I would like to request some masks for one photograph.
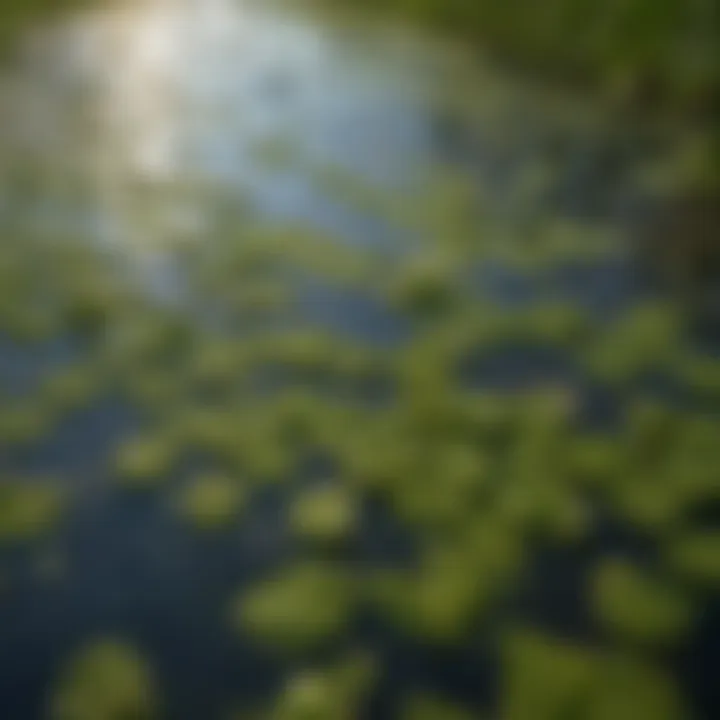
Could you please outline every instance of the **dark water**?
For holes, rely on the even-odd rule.
[[[0,78],[0,231],[5,239],[31,232],[90,238],[105,245],[162,302],[182,302],[183,288],[167,250],[194,242],[212,242],[252,208],[253,217],[309,223],[353,243],[371,244],[393,254],[406,240],[381,217],[337,200],[338,169],[409,197],[441,168],[471,174],[478,202],[500,223],[519,225],[551,211],[609,226],[622,220],[665,154],[672,138],[662,127],[620,125],[610,109],[509,78],[468,51],[404,31],[220,0],[148,0],[78,17],[29,38],[27,51]],[[287,666],[226,626],[229,597],[296,552],[283,523],[284,496],[270,492],[255,499],[242,526],[210,538],[189,531],[164,495],[132,499],[117,489],[102,462],[107,451],[138,424],[131,410],[111,398],[67,421],[36,450],[0,456],[0,471],[63,472],[76,500],[71,516],[49,546],[8,552],[3,564],[13,583],[0,597],[0,714],[10,720],[30,720],[42,715],[45,691],[61,664],[85,638],[113,635],[134,640],[155,663],[172,720],[221,717],[237,700],[265,699],[275,688]],[[387,673],[368,716],[393,717],[397,697],[405,688],[434,690],[491,706],[497,691],[489,649],[483,646],[447,651],[428,649],[366,621],[355,631],[362,641],[378,650]],[[599,549],[588,547],[542,559],[524,594],[528,609],[561,634],[584,636],[589,625],[581,602],[582,570]],[[311,287],[303,311],[320,322],[386,344],[406,332],[405,324],[365,299]],[[632,267],[624,264],[581,270],[553,280],[559,291],[604,314],[647,289]],[[718,700],[709,668],[718,667],[718,613],[709,611],[681,668],[700,714],[709,717]],[[368,507],[354,563],[405,563],[412,557],[412,542],[381,509]],[[73,356],[74,347],[52,347],[28,354],[0,336],[0,375],[7,387],[31,386],[42,369]],[[514,353],[511,358],[484,359],[483,380],[501,386],[519,376],[551,379],[569,372],[562,359]],[[487,287],[500,301],[525,302],[534,291],[499,271],[487,277]],[[56,577],[42,572],[43,555],[59,557],[68,566]],[[618,536],[610,530],[602,548]]]

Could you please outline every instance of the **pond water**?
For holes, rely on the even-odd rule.
[[[510,249],[540,226],[612,248],[595,262],[531,276],[516,262],[509,269],[496,259],[472,268],[472,288],[497,307],[524,308],[541,298],[562,298],[603,321],[656,290],[617,238],[626,230],[637,202],[656,186],[681,181],[684,135],[658,121],[635,123],[589,98],[509,75],[478,52],[387,22],[240,0],[135,0],[38,25],[0,76],[0,261],[36,268],[40,293],[64,247],[101,256],[77,282],[130,286],[141,298],[127,301],[122,320],[129,328],[158,314],[191,318],[191,325],[225,332],[223,271],[233,273],[228,244],[248,228],[262,237],[280,227],[280,250],[290,254],[307,229],[349,253],[369,253],[380,264],[369,285],[318,281],[313,273],[294,269],[280,277],[296,292],[289,327],[317,327],[358,339],[382,353],[397,347],[417,330],[417,321],[383,306],[375,292],[404,256],[420,251],[423,235],[488,233]],[[265,701],[300,660],[277,655],[228,625],[230,598],[275,567],[302,555],[285,520],[285,505],[297,488],[262,487],[242,521],[220,533],[195,532],[177,512],[173,492],[191,477],[199,458],[189,459],[164,492],[136,495],[119,489],[106,457],[146,421],[145,410],[125,401],[112,379],[99,399],[68,416],[29,447],[0,439],[0,479],[55,475],[73,499],[68,516],[49,538],[0,550],[0,713],[11,720],[46,717],[47,694],[62,664],[88,639],[111,636],[132,641],[152,661],[170,720],[226,717],[231,708]],[[405,693],[433,692],[477,708],[493,706],[498,696],[497,666],[485,634],[452,648],[424,644],[367,617],[351,633],[357,644],[377,652],[384,672],[365,714],[371,718],[398,717],[398,699]],[[614,545],[642,556],[611,524],[579,547],[542,552],[517,603],[529,617],[564,636],[597,642],[581,598],[586,569]],[[575,359],[518,345],[509,352],[469,363],[474,387],[511,388],[569,382],[585,388],[591,420],[611,423],[613,400],[601,389],[580,379]],[[7,406],[33,393],[44,376],[84,359],[87,339],[68,331],[26,344],[0,328],[0,401]],[[718,618],[708,598],[697,636],[664,662],[675,671],[699,717],[710,716],[717,697],[710,670],[718,660]],[[417,548],[406,527],[381,504],[367,503],[359,536],[344,560],[352,568],[407,565]],[[360,392],[370,403],[387,401],[381,382]],[[197,290],[193,270],[208,271],[209,289]],[[450,201],[433,216],[432,205],[446,194]],[[315,263],[328,252],[324,244],[311,260]],[[236,336],[255,335],[243,325]]]

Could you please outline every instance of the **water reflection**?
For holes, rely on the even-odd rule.
[[[147,0],[118,4],[70,22],[38,42],[3,90],[10,117],[2,138],[3,166],[16,168],[29,189],[42,184],[47,223],[66,225],[69,233],[88,228],[109,240],[144,248],[205,234],[220,200],[235,205],[242,196],[262,212],[279,218],[310,220],[333,229],[362,235],[358,219],[344,215],[322,187],[328,168],[341,167],[366,180],[400,186],[425,182],[437,166],[460,166],[478,176],[498,207],[523,174],[553,176],[561,201],[580,206],[583,193],[607,214],[628,191],[627,166],[638,162],[638,152],[606,135],[602,119],[607,114],[580,99],[550,97],[536,88],[511,83],[477,59],[430,41],[400,42],[398,33],[348,34],[346,26],[322,26],[306,17],[251,2],[183,0]],[[604,172],[602,149],[609,141],[612,169]],[[37,206],[24,220],[38,222]]]

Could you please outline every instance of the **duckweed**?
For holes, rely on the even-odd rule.
[[[431,313],[447,308],[456,292],[457,279],[454,275],[447,259],[440,257],[428,257],[422,256],[402,269],[391,294],[392,299],[401,307],[412,312],[425,313]]]
[[[159,716],[160,710],[155,680],[147,662],[135,648],[113,640],[99,640],[80,650],[68,663],[59,676],[52,693],[49,714],[53,720],[140,720],[150,720]]]
[[[616,439],[607,436],[593,435],[586,435],[571,439],[572,443],[568,449],[568,456],[569,472],[572,479],[583,485],[605,487],[617,480],[623,468],[624,461],[621,449]]]
[[[429,695],[418,695],[411,698],[404,703],[401,715],[401,720],[478,720],[478,715],[451,702]]]
[[[652,534],[661,534],[669,532],[681,522],[687,505],[682,488],[670,482],[668,478],[659,473],[655,475],[638,472],[625,476],[612,487],[611,498],[617,513],[632,523],[636,528]]]
[[[0,484],[0,544],[9,542],[32,540],[49,532],[61,518],[65,505],[64,493],[60,490],[56,482],[49,480],[25,479],[27,480],[3,480]]]
[[[352,583],[343,568],[332,565],[315,562],[306,562],[286,568],[240,596],[232,610],[232,621],[236,627],[272,647],[294,651],[311,649],[333,640],[344,632],[352,618],[354,596]]]
[[[114,460],[116,473],[124,486],[130,489],[144,489],[153,487],[167,479],[174,466],[177,459],[178,451],[174,438],[157,433],[128,440],[117,449]]]
[[[371,594],[380,610],[396,625],[404,631],[432,643],[443,645],[456,643],[473,630],[480,613],[497,593],[497,578],[490,574],[483,575],[476,558],[463,559],[463,555],[442,551],[430,555],[419,570],[402,574],[385,573],[377,577],[371,590]]]
[[[523,326],[521,337],[525,339],[532,338],[542,343],[546,343],[554,346],[571,348],[580,344],[590,335],[590,323],[579,308],[569,303],[556,302],[541,304],[533,307],[521,321]]]
[[[359,655],[342,661],[331,668],[324,670],[306,670],[291,677],[282,691],[269,716],[273,720],[329,720],[350,719],[360,716],[363,702],[376,673],[373,663],[368,657]]]
[[[588,359],[590,369],[600,377],[611,382],[626,383],[649,369],[666,369],[672,366],[678,347],[682,347],[683,341],[681,320],[676,309],[668,304],[656,303],[647,303],[633,308],[620,317],[609,329],[597,335],[597,342],[591,343]]]
[[[594,232],[566,220],[504,233],[476,216],[480,203],[474,185],[454,176],[440,177],[429,198],[408,200],[403,224],[419,236],[388,253],[355,247],[310,228],[247,226],[177,252],[179,297],[155,302],[117,286],[101,261],[81,248],[49,255],[36,275],[31,262],[42,254],[0,245],[0,327],[16,339],[69,335],[84,356],[56,374],[44,370],[38,399],[1,400],[0,442],[10,445],[42,440],[57,413],[83,405],[118,383],[150,423],[146,432],[119,444],[109,462],[125,487],[143,490],[169,478],[186,456],[218,471],[194,477],[176,498],[176,508],[190,524],[205,531],[226,528],[245,511],[249,483],[286,480],[279,493],[286,500],[306,464],[329,462],[337,482],[299,491],[287,514],[287,528],[296,538],[297,560],[237,595],[229,612],[235,630],[272,649],[301,653],[327,648],[351,630],[357,604],[364,601],[402,632],[431,646],[461,646],[475,639],[484,620],[515,613],[525,566],[532,565],[538,545],[592,539],[606,511],[629,532],[655,535],[670,582],[625,561],[603,558],[588,584],[589,603],[609,645],[651,652],[680,642],[695,617],[684,591],[713,593],[720,583],[720,542],[715,531],[688,527],[692,510],[717,496],[719,423],[692,410],[671,410],[667,399],[635,401],[630,394],[608,399],[623,406],[623,420],[607,435],[584,426],[583,411],[592,404],[585,381],[598,379],[629,389],[648,372],[669,371],[696,400],[711,401],[718,395],[718,360],[684,349],[686,317],[668,301],[631,302],[614,316],[595,317],[559,293],[553,280],[571,265],[615,258],[622,246],[606,227]],[[528,631],[509,636],[503,654],[503,719],[675,720],[684,717],[674,690],[663,672],[613,649],[600,651]],[[153,718],[159,711],[152,673],[135,649],[114,642],[101,642],[79,653],[58,681],[51,713],[60,720]],[[279,720],[349,720],[362,714],[362,701],[375,668],[353,657],[332,667],[295,672],[265,716]],[[396,530],[411,536],[414,563],[365,578],[350,561],[327,563],[305,559],[356,538],[366,509],[392,512]],[[404,327],[381,351],[340,338],[302,312],[318,287],[340,300],[357,291]],[[36,538],[53,528],[66,504],[57,484],[9,480],[0,483],[0,544]],[[402,708],[407,720],[459,720],[477,715],[447,700],[420,694]],[[552,387],[544,386],[523,358],[526,345],[571,362],[573,369]],[[327,172],[340,200],[359,208],[390,206],[392,198]],[[527,301],[493,295],[505,275],[521,285]],[[380,377],[391,387],[381,400],[365,397],[363,381]],[[265,146],[263,160],[282,166],[289,148]],[[505,359],[498,385],[481,366]],[[348,335],[366,318],[342,311]],[[45,281],[58,306],[39,302]],[[589,377],[575,377],[578,359]]]
[[[233,522],[241,512],[245,504],[245,492],[239,481],[222,475],[214,474],[208,474],[199,477],[186,488],[180,500],[180,508],[182,513],[197,527],[201,529],[213,529],[225,526]]]
[[[703,530],[699,529],[687,532],[672,540],[666,551],[666,556],[669,567],[685,581],[715,590],[720,587],[720,532],[715,530]]]
[[[691,716],[682,699],[677,685],[666,671],[636,657],[619,654],[610,654],[599,663],[596,683],[585,711],[588,720],[684,720]]]
[[[693,391],[703,397],[720,398],[720,359],[696,355],[683,358],[678,369],[678,375]]]
[[[503,657],[504,683],[502,717],[512,720],[541,720],[569,716],[606,720],[614,718],[652,720],[680,720],[689,716],[675,684],[665,671],[632,655],[613,651],[600,651],[546,636],[535,630],[513,632],[505,641]]]
[[[504,641],[502,657],[504,681],[502,692],[503,701],[502,716],[508,720],[545,720],[577,714],[583,717],[590,708],[589,700],[598,668],[598,661],[591,651],[562,640],[548,637],[531,630],[521,631],[513,631]]]
[[[306,491],[296,500],[290,511],[290,523],[297,536],[314,541],[332,543],[346,540],[355,530],[359,521],[358,502],[346,488],[334,486],[328,486]]]
[[[609,632],[622,639],[645,644],[674,642],[685,634],[693,621],[693,608],[685,596],[679,591],[657,580],[627,562],[618,560],[605,560],[596,571],[592,583],[593,605],[596,618]]]
[[[48,377],[41,389],[42,402],[53,412],[69,411],[89,403],[102,388],[102,377],[98,369],[90,363],[83,363],[62,370]]]
[[[51,412],[38,401],[25,401],[12,403],[0,408],[0,441],[13,445],[19,445],[31,443],[39,440],[51,429],[53,418]]]

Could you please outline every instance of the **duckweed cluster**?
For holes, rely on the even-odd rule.
[[[407,700],[403,707],[401,716],[402,720],[472,720],[476,717],[467,709],[443,699],[427,695],[418,695]]]
[[[633,655],[599,651],[577,645],[562,639],[553,639],[533,631],[515,630],[503,642],[503,668],[505,672],[504,699],[501,716],[515,720],[548,719],[570,714],[595,720],[614,718],[659,718],[669,720],[687,717],[687,710],[683,707],[676,685],[662,670]]]
[[[115,640],[98,640],[82,649],[71,659],[57,680],[51,697],[48,717],[54,720],[120,720],[131,718],[138,720],[151,720],[162,716],[153,672],[142,654],[133,647]]]
[[[300,672],[289,679],[269,713],[261,716],[279,720],[303,720],[312,718],[318,720],[331,720],[356,717],[360,712],[372,682],[378,673],[370,657],[359,655],[341,660],[339,664],[327,669],[314,668]]]
[[[119,478],[123,485],[130,489],[140,489],[151,488],[167,479],[170,472],[173,468],[178,448],[173,438],[162,434],[153,433],[146,437],[140,437],[128,440],[119,447],[115,459],[115,467]]]
[[[590,720],[681,720],[687,717],[666,660],[700,626],[702,603],[717,601],[720,550],[717,530],[696,520],[718,497],[720,430],[716,402],[720,360],[692,342],[689,311],[667,298],[641,297],[609,310],[584,302],[553,279],[583,263],[627,267],[616,238],[572,224],[499,236],[471,233],[474,201],[452,177],[420,207],[428,225],[418,237],[381,249],[303,228],[268,227],[254,218],[216,242],[199,242],[165,258],[178,286],[173,302],[129,281],[125,264],[81,242],[64,252],[41,238],[0,244],[0,347],[41,362],[20,389],[0,366],[0,546],[50,533],[67,502],[60,483],[6,474],[4,462],[19,464],[77,413],[109,402],[131,416],[130,427],[114,432],[97,479],[113,502],[150,506],[166,493],[186,526],[209,532],[247,525],[256,516],[281,525],[282,550],[254,582],[243,583],[216,615],[238,642],[293,664],[278,695],[258,715],[278,720],[358,719],[380,682],[383,663],[333,662],[314,670],[309,662],[361,644],[363,621],[382,627],[388,638],[444,652],[487,644],[501,672],[501,708],[496,713],[429,690],[400,704],[407,720],[487,716],[515,720],[578,718]],[[151,674],[135,650],[102,643],[71,659],[54,693],[51,716],[63,720],[150,718],[159,709]],[[534,577],[543,557],[576,553],[587,581],[580,595],[597,646],[526,624]],[[399,564],[366,558],[380,516],[410,548]],[[502,277],[519,281],[528,292],[522,302],[503,286]],[[546,592],[565,581],[550,572],[541,582]],[[238,533],[216,533],[212,540],[243,543]],[[629,538],[623,560],[609,553]],[[357,185],[343,196],[367,201]],[[277,502],[271,521],[261,501]],[[394,332],[378,332],[386,321]]]
[[[353,497],[348,491],[341,488],[329,487],[317,489],[307,492],[297,499],[291,509],[290,524],[298,536],[314,541],[331,543],[345,540],[356,530],[359,515],[357,505]]]
[[[3,479],[0,483],[0,546],[9,542],[32,541],[52,531],[61,518],[65,503],[64,495],[56,483],[50,480],[30,478]]]
[[[195,480],[184,490],[180,504],[182,512],[193,524],[201,529],[212,529],[226,526],[238,518],[245,505],[245,494],[243,486],[237,480],[221,475],[205,475]]]
[[[622,638],[642,643],[653,642],[671,642],[685,634],[692,621],[691,611],[687,599],[677,591],[652,578],[645,577],[630,565],[621,561],[610,560],[597,570],[593,590],[595,609],[601,623],[612,633],[616,633]]]
[[[232,611],[232,622],[240,629],[273,647],[297,651],[315,648],[335,639],[348,625],[352,616],[355,595],[351,578],[343,568],[315,561],[301,564],[280,570],[275,576],[266,579],[262,584],[237,599]]]

